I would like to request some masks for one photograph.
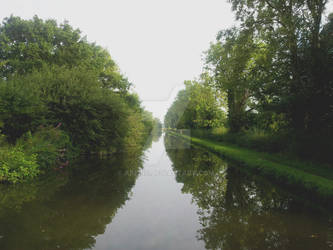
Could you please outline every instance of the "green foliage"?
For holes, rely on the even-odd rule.
[[[42,85],[43,93],[45,93],[46,104],[48,108],[47,118],[54,124],[61,123],[62,129],[68,133],[73,143],[73,145],[80,148],[82,152],[92,152],[113,147],[121,146],[121,138],[125,136],[127,129],[126,121],[128,114],[127,106],[122,98],[117,94],[108,89],[101,88],[94,72],[84,71],[80,68],[72,69],[57,68],[54,70],[41,74],[41,76],[37,81]]]
[[[193,128],[212,128],[222,126],[224,119],[223,102],[218,100],[217,99],[218,93],[213,90],[203,78],[201,82],[193,81],[185,81],[185,90],[180,91],[176,99],[168,111],[165,117],[165,127],[170,128],[188,129]]]
[[[14,183],[29,180],[35,177],[39,174],[39,166],[37,162],[37,154],[27,154],[21,147],[18,146],[14,147],[2,147],[0,150],[0,182],[9,182]]]
[[[83,152],[93,152],[102,149],[109,149],[121,146],[121,138],[126,135],[127,127],[126,121],[131,103],[127,104],[127,92],[130,85],[126,78],[121,75],[116,65],[107,51],[96,45],[87,42],[85,38],[81,37],[79,30],[75,30],[67,23],[59,25],[53,20],[43,21],[36,16],[31,20],[23,20],[18,17],[11,16],[5,19],[0,29],[0,43],[2,47],[0,57],[3,62],[0,69],[1,80],[0,87],[1,102],[0,109],[0,120],[2,124],[2,130],[12,144],[24,134],[30,131],[35,132],[40,125],[49,126],[56,126],[61,123],[61,128],[69,135],[74,146],[78,148]]]
[[[224,135],[219,139],[262,151],[277,152],[287,152],[295,155],[322,162],[332,162],[332,157],[329,151],[333,150],[332,137],[333,94],[331,65],[332,61],[330,54],[332,47],[328,33],[332,31],[331,19],[323,26],[322,30],[312,30],[306,25],[314,25],[313,19],[306,24],[301,16],[305,13],[310,20],[315,13],[308,14],[315,6],[304,2],[290,3],[289,7],[296,8],[293,13],[289,12],[285,15],[281,12],[283,8],[287,8],[285,1],[238,1],[232,1],[237,12],[238,18],[242,21],[240,27],[222,31],[218,34],[216,43],[212,44],[207,53],[206,61],[207,67],[214,77],[212,85],[221,90],[226,92],[228,99],[228,126],[232,134]],[[321,10],[321,1],[317,1],[318,14]],[[256,129],[263,131],[264,136],[258,136]],[[245,7],[249,8],[247,12],[241,8]],[[285,36],[285,41],[281,41],[281,36]],[[299,36],[295,36],[293,32],[298,32]],[[272,8],[278,11],[272,13]],[[303,7],[297,10],[296,6]],[[258,10],[257,5],[261,6]]]
[[[142,121],[145,128],[145,133],[148,135],[150,135],[154,127],[154,118],[151,112],[147,111],[143,111],[142,116]]]
[[[75,156],[69,137],[63,131],[58,128],[49,127],[47,128],[40,128],[32,135],[30,131],[16,141],[16,145],[7,145],[4,142],[0,149],[0,181],[14,183],[30,180],[42,172],[48,169],[57,167],[69,164],[67,162]]]
[[[45,113],[45,106],[40,97],[40,90],[39,86],[24,78],[16,78],[9,81],[0,80],[0,120],[2,124],[1,129],[11,143],[15,143],[18,138],[28,131],[32,131],[43,122],[43,113]]]
[[[142,147],[145,142],[145,140],[149,134],[147,133],[150,133],[149,129],[151,128],[151,124],[148,123],[140,122],[143,118],[140,112],[131,112],[127,119],[127,123],[128,129],[126,136],[124,138],[124,146],[125,144],[124,150],[137,149],[135,148]]]
[[[209,129],[227,126],[229,133],[224,133],[214,138],[261,151],[285,153],[319,162],[332,163],[333,137],[333,80],[332,61],[333,41],[332,37],[333,23],[332,13],[323,26],[321,19],[327,0],[313,1],[293,1],[231,0],[237,18],[240,22],[240,26],[220,31],[217,36],[216,42],[212,44],[206,54],[205,78],[201,82],[202,87],[208,86],[218,94],[213,97],[218,99],[217,103],[225,105],[223,110],[227,112],[227,123],[223,119],[212,120],[208,107],[213,107],[217,105],[206,105],[206,95],[201,95],[204,91],[199,88],[186,89],[179,92],[176,100],[168,111],[165,120],[166,128]],[[208,132],[213,138],[215,133]],[[194,133],[201,133],[195,130]]]
[[[59,25],[53,20],[43,21],[36,16],[31,20],[23,20],[18,17],[11,16],[5,19],[0,29],[0,42],[3,46],[0,57],[4,63],[0,69],[3,79],[0,84],[0,119],[3,125],[3,132],[12,143],[29,131],[35,132],[40,125],[47,126],[56,126],[61,123],[61,129],[68,134],[74,146],[78,148],[83,152],[95,152],[101,150],[113,150],[122,145],[122,139],[126,136],[128,129],[127,119],[132,110],[143,114],[142,121],[148,134],[151,129],[150,121],[147,121],[137,96],[127,93],[130,83],[121,74],[107,51],[96,45],[87,42],[85,38],[81,37],[79,30],[75,30],[67,23]]]
[[[96,151],[102,148],[107,148],[113,146],[120,145],[120,140],[126,133],[126,119],[128,111],[127,105],[120,95],[109,90],[101,87],[95,72],[85,70],[81,68],[70,69],[63,67],[55,66],[51,68],[45,67],[41,70],[27,75],[19,76],[14,77],[6,81],[2,82],[3,95],[1,106],[0,120],[4,123],[3,133],[13,141],[29,131],[35,131],[41,125],[54,125],[61,124],[61,129],[68,133],[72,141],[74,146],[80,148],[82,152],[89,151]],[[32,94],[24,95],[29,87],[33,89]],[[15,124],[19,121],[21,125]]]
[[[253,33],[246,31],[242,32],[235,28],[233,28],[219,33],[218,37],[219,41],[215,44],[212,44],[210,49],[207,52],[207,57],[206,59],[208,67],[214,75],[215,80],[213,84],[217,88],[227,93],[228,107],[228,118],[229,126],[232,131],[237,132],[243,128],[246,124],[246,118],[247,112],[246,108],[250,105],[250,87],[249,74],[251,71],[256,51],[256,45],[253,41]]]
[[[49,127],[47,128],[39,128],[33,135],[29,132],[22,137],[17,141],[17,145],[23,149],[26,154],[32,155],[36,155],[38,164],[41,169],[53,168],[59,166],[66,161],[73,158],[75,155],[70,140],[69,136],[63,131],[58,128]]]
[[[120,72],[107,50],[93,43],[89,43],[79,30],[73,28],[66,22],[59,25],[53,20],[44,21],[36,16],[31,20],[25,20],[13,16],[4,19],[0,27],[0,125],[1,133],[14,148],[19,148],[16,163],[33,156],[41,170],[60,165],[77,154],[121,151],[129,145],[140,148],[153,129],[155,121],[152,116],[142,108],[138,96],[129,92],[130,84],[126,78]],[[7,159],[1,166],[5,169],[14,169],[14,162],[6,163]],[[30,175],[35,176],[33,167]],[[27,164],[32,164],[34,160],[29,160]]]
[[[101,47],[93,43],[88,43],[85,37],[81,37],[81,31],[72,27],[66,22],[62,24],[58,25],[55,20],[48,20],[44,21],[36,16],[31,20],[24,20],[19,17],[12,16],[5,18],[0,28],[0,62],[0,78],[7,78],[16,74],[20,75],[29,73],[42,68],[46,65],[53,65],[64,66],[68,68],[74,68],[79,67],[86,68],[97,73],[99,80],[104,87],[123,92],[127,91],[131,84],[119,72],[117,66],[107,51]]]
[[[332,31],[331,19],[321,28],[321,19],[327,0],[313,1],[286,1],[282,0],[272,1],[250,0],[251,1],[231,0],[238,20],[240,20],[240,27],[226,30],[219,33],[216,43],[211,45],[206,58],[208,68],[213,72],[215,79],[215,85],[228,93],[228,117],[230,129],[235,133],[252,125],[246,116],[246,111],[257,111],[253,114],[259,114],[271,115],[272,119],[282,114],[285,120],[282,125],[288,124],[290,130],[301,130],[307,133],[315,133],[320,129],[324,135],[332,126],[332,70],[332,58],[331,54],[332,44],[328,35]],[[273,127],[278,128],[276,122]]]

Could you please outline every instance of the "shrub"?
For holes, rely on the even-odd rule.
[[[14,146],[11,146],[2,142],[0,150],[0,181],[13,183],[22,182],[26,180],[29,180],[35,177],[42,171],[52,167],[62,165],[70,159],[74,157],[74,151],[71,145],[69,136],[63,131],[58,128],[47,127],[47,128],[42,127],[32,135],[30,131],[20,138]]]
[[[69,136],[63,131],[58,128],[54,128],[50,127],[45,128],[41,127],[38,131],[33,134],[33,135],[29,132],[18,140],[17,144],[29,155],[36,155],[39,166],[43,169],[54,167],[61,164],[67,160],[73,158],[74,154],[73,148],[71,144]]]
[[[0,153],[0,181],[4,182],[8,182],[15,183],[20,182],[31,179],[37,176],[40,172],[38,163],[37,162],[37,154],[29,154],[25,152],[22,147],[16,146],[14,147],[5,147],[1,148]]]

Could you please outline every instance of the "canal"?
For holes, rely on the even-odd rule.
[[[0,249],[26,250],[53,249],[139,249],[176,249],[184,250],[205,249],[282,249],[305,250],[333,249],[333,217],[330,211],[313,202],[308,202],[291,192],[216,156],[204,150],[193,147],[181,139],[164,135],[140,156],[129,152],[124,152],[108,159],[85,159],[79,162],[70,170],[59,170],[56,174],[30,184],[11,186],[1,186],[0,191]]]

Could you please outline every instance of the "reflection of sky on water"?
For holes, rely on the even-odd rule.
[[[197,212],[197,206],[191,203],[191,194],[182,194],[181,189],[183,184],[176,182],[170,161],[164,149],[163,139],[161,138],[158,142],[154,143],[147,155],[141,175],[137,180],[136,184],[132,191],[132,197],[118,213],[114,218],[111,224],[107,226],[106,232],[102,235],[96,238],[96,249],[194,249],[204,249],[204,243],[196,240],[197,231],[200,227]]]

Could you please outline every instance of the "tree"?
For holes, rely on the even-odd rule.
[[[120,72],[108,51],[93,43],[89,43],[86,38],[81,36],[80,30],[74,29],[66,22],[59,25],[53,20],[44,21],[36,16],[29,20],[24,20],[18,17],[5,18],[0,28],[0,127],[3,133],[12,144],[26,132],[36,132],[40,126],[58,126],[69,135],[74,146],[82,152],[94,152],[104,150],[113,151],[123,145],[129,135],[138,134],[137,141],[142,143],[144,136],[148,136],[153,126],[153,118],[146,119],[146,113],[142,107],[139,98],[129,91],[131,84]]]
[[[5,18],[0,28],[0,78],[6,79],[16,74],[21,75],[31,73],[35,70],[41,69],[46,65],[52,65],[65,66],[69,68],[80,67],[95,71],[98,75],[100,83],[103,87],[110,88],[116,91],[126,92],[131,85],[126,78],[121,75],[117,66],[107,51],[96,44],[87,42],[86,38],[81,36],[81,31],[78,29],[74,29],[66,22],[62,24],[58,25],[55,20],[48,20],[44,21],[36,16],[31,20],[24,20],[19,17],[12,16]]]
[[[69,134],[74,146],[80,148],[83,152],[96,151],[108,148],[112,145],[114,148],[121,144],[122,137],[125,137],[128,126],[126,121],[129,113],[127,104],[118,94],[108,89],[101,88],[95,71],[86,71],[79,67],[74,69],[70,69],[63,67],[55,66],[51,68],[47,67],[39,71],[36,71],[30,74],[12,77],[6,81],[2,81],[0,85],[2,90],[1,94],[0,117],[4,124],[3,129],[3,133],[13,142],[29,131],[35,132],[39,126],[56,126],[61,123],[61,129]]]
[[[224,102],[217,98],[219,96],[219,92],[214,90],[208,83],[210,79],[207,74],[203,74],[199,80],[200,81],[185,81],[185,90],[181,90],[178,94],[176,99],[168,111],[165,117],[165,126],[167,127],[183,129],[198,128],[203,128],[207,129],[221,126],[224,121],[224,113],[223,108]]]
[[[210,49],[206,53],[206,63],[207,67],[214,77],[214,81],[212,83],[214,87],[227,94],[228,106],[228,122],[231,132],[237,132],[246,126],[248,113],[253,109],[253,103],[251,99],[254,95],[254,91],[250,91],[258,88],[254,86],[253,69],[256,65],[257,61],[261,59],[257,56],[264,51],[264,49],[253,41],[254,37],[250,30],[243,30],[235,28],[226,30],[222,31],[218,34],[216,43],[211,45]]]
[[[291,119],[293,128],[300,130],[312,130],[321,126],[313,124],[323,119],[318,117],[318,112],[322,114],[321,110],[327,104],[321,105],[316,105],[320,95],[325,93],[323,92],[327,85],[327,81],[323,82],[321,76],[322,72],[320,46],[320,31],[321,19],[327,0],[286,0],[230,0],[236,13],[237,19],[241,21],[244,28],[254,30],[256,35],[260,37],[268,45],[269,49],[276,52],[275,60],[281,65],[284,65],[284,76],[285,88],[284,95],[280,97],[280,103]],[[314,104],[316,111],[311,110]],[[321,94],[317,95],[318,90]]]

